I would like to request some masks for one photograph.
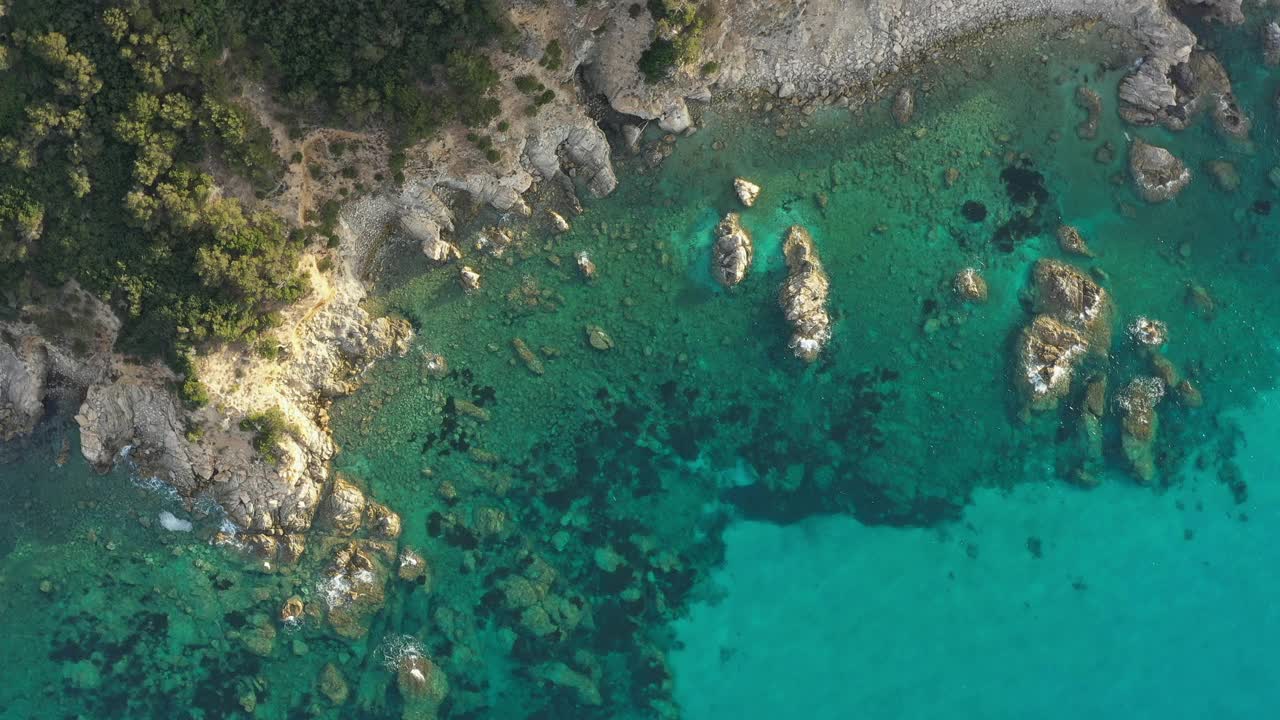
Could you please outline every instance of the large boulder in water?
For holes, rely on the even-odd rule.
[[[793,331],[789,346],[798,358],[810,363],[816,359],[831,337],[831,320],[828,310],[829,280],[821,265],[811,235],[804,227],[797,225],[789,229],[783,248],[789,274],[779,293],[779,302]]]
[[[1054,408],[1069,391],[1073,375],[1079,362],[1086,356],[1088,346],[1083,334],[1048,315],[1039,315],[1021,332],[1017,345],[1016,371],[1015,382],[1027,410],[1038,412]]]
[[[740,216],[736,213],[729,213],[724,217],[715,230],[716,239],[713,248],[712,274],[718,282],[727,287],[732,287],[742,282],[749,270],[752,261],[754,250],[750,234],[741,226]]]
[[[1191,179],[1191,173],[1184,163],[1165,148],[1151,145],[1139,139],[1135,139],[1130,146],[1129,157],[1129,169],[1137,191],[1147,201],[1153,203],[1164,202],[1174,197],[1188,185]]]
[[[1052,259],[1040,259],[1032,270],[1032,278],[1036,312],[1049,315],[1058,321],[1082,333],[1093,351],[1105,354],[1110,345],[1110,328],[1111,308],[1109,295],[1094,280],[1077,268],[1063,261]]]

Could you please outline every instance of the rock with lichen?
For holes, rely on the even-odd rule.
[[[753,258],[754,248],[750,235],[741,224],[740,217],[737,213],[729,213],[724,217],[715,230],[715,241],[712,251],[712,275],[724,287],[732,287],[740,283],[747,275]]]
[[[789,346],[798,358],[810,363],[817,358],[832,336],[830,315],[828,310],[829,280],[822,266],[811,236],[804,227],[796,225],[789,228],[783,247],[788,273],[779,293],[779,301],[785,317],[793,330]]]
[[[1166,149],[1146,143],[1140,139],[1134,139],[1130,147],[1129,158],[1129,169],[1137,191],[1147,202],[1156,203],[1167,201],[1179,194],[1191,181],[1191,173],[1185,164]]]
[[[552,228],[558,233],[562,234],[570,231],[570,225],[566,218],[554,210],[547,210],[548,216],[552,224]]]

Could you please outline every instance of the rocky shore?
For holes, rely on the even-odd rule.
[[[501,98],[510,125],[492,141],[499,161],[487,160],[458,127],[407,151],[402,189],[360,200],[344,214],[341,247],[324,270],[314,254],[303,261],[313,290],[285,312],[268,358],[244,348],[219,348],[195,360],[212,402],[200,410],[184,407],[173,389],[183,380],[159,364],[141,365],[112,351],[120,323],[104,305],[71,286],[0,324],[0,440],[28,433],[45,414],[46,401],[60,395],[77,404],[83,453],[99,469],[126,458],[140,474],[159,476],[188,498],[216,500],[234,524],[253,533],[280,535],[307,531],[330,486],[328,463],[335,450],[327,425],[327,402],[355,388],[361,372],[380,356],[407,351],[411,331],[403,321],[371,317],[361,305],[367,291],[360,274],[367,237],[393,225],[442,265],[460,259],[453,208],[464,199],[516,218],[534,215],[524,194],[541,184],[559,191],[560,210],[571,217],[581,210],[577,195],[607,196],[617,185],[609,139],[598,120],[608,112],[628,144],[649,121],[672,134],[695,130],[689,103],[706,103],[726,92],[765,92],[792,103],[856,106],[859,98],[887,90],[886,78],[947,40],[997,24],[1048,16],[1097,20],[1126,33],[1144,52],[1120,92],[1131,122],[1160,122],[1168,107],[1179,107],[1178,70],[1190,62],[1195,38],[1161,0],[908,0],[812,1],[789,4],[746,0],[720,8],[703,41],[705,64],[650,85],[638,71],[638,60],[653,34],[653,18],[619,1],[592,6],[517,4],[511,15],[523,37],[518,52],[494,51],[494,65],[506,76],[530,74],[557,91],[555,100],[531,116],[521,112],[523,99],[514,91]],[[1076,355],[1049,340],[1031,326],[1027,345],[1054,349],[1040,364],[1049,377],[1045,391],[1032,390],[1032,407],[1055,394],[1052,381]],[[255,447],[254,415],[278,411],[284,430],[272,460]],[[1216,98],[1214,117],[1228,134],[1241,126],[1229,100],[1229,81],[1195,95]],[[1239,3],[1187,0],[1183,8],[1226,23],[1239,20]],[[565,63],[553,71],[538,63],[543,48],[554,39],[565,49]],[[300,216],[323,196],[285,193],[294,204],[280,210]],[[1047,311],[1045,317],[1063,326],[1057,337],[1087,333]],[[45,322],[55,307],[71,316],[72,322]]]

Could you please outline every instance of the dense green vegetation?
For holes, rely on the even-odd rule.
[[[274,463],[278,463],[280,459],[280,452],[279,445],[286,435],[296,434],[297,430],[287,419],[282,410],[278,406],[250,416],[242,420],[239,425],[241,430],[253,433],[252,445],[265,458]]]
[[[378,121],[400,142],[412,142],[455,118],[475,127],[488,124],[498,113],[497,101],[486,95],[499,78],[478,47],[501,31],[500,15],[487,0],[309,0],[0,0],[0,294],[26,275],[54,285],[73,278],[114,306],[127,321],[121,349],[179,359],[182,349],[212,340],[251,342],[275,321],[271,309],[299,297],[306,289],[294,269],[307,234],[287,229],[274,215],[246,207],[218,187],[240,187],[262,199],[277,190],[286,164],[273,151],[271,135],[239,98],[244,79],[278,90],[295,127],[300,118],[342,126]]]
[[[656,23],[655,37],[648,48],[643,52],[639,61],[639,67],[648,82],[657,82],[669,76],[677,67],[695,62],[700,58],[702,50],[702,34],[708,22],[707,13],[709,9],[695,0],[648,0],[647,7]]]

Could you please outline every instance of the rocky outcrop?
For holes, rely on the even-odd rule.
[[[340,475],[334,481],[332,489],[319,515],[319,522],[328,530],[340,535],[352,535],[362,526],[367,501],[362,491]]]
[[[1264,62],[1267,66],[1273,67],[1280,65],[1280,23],[1273,21],[1266,24],[1262,31],[1262,38]]]
[[[22,337],[0,338],[0,441],[6,441],[31,431],[43,416],[45,388],[48,376],[48,359],[43,340],[37,336],[29,335]]]
[[[452,211],[442,198],[432,189],[426,188],[406,189],[403,195],[399,219],[400,226],[411,240],[419,244],[424,254],[430,259],[437,262],[445,262],[460,255],[455,246],[443,239],[442,233],[454,231],[454,220]]]
[[[744,207],[748,208],[753,207],[761,191],[760,186],[744,178],[738,177],[733,182],[735,193]]]
[[[788,275],[779,293],[779,303],[793,332],[788,345],[796,356],[807,363],[817,358],[832,337],[831,320],[828,310],[829,279],[823,269],[811,236],[804,227],[797,225],[789,229],[783,245]]]
[[[523,153],[529,162],[544,179],[551,180],[564,175],[575,177],[584,182],[591,195],[598,198],[611,194],[617,186],[617,179],[610,160],[610,148],[604,133],[585,116],[582,123],[574,124],[559,124],[542,129],[527,142]]]
[[[747,275],[753,258],[754,248],[750,235],[742,226],[738,213],[729,213],[724,217],[715,230],[715,240],[712,250],[712,276],[723,286],[732,287],[740,283]]]
[[[1038,412],[1054,408],[1067,394],[1078,366],[1089,355],[1106,356],[1110,346],[1110,330],[1111,306],[1109,296],[1096,282],[1074,267],[1058,260],[1041,259],[1032,270],[1033,309],[1037,314],[1020,335],[1016,346],[1015,381],[1027,412]]]
[[[1060,225],[1056,232],[1059,247],[1064,253],[1086,257],[1095,257],[1078,229],[1069,225]]]
[[[708,24],[703,34],[704,61],[716,61],[715,86],[723,90],[769,91],[784,99],[793,97],[834,99],[843,88],[860,85],[901,68],[926,49],[951,38],[1001,22],[1052,16],[1084,16],[1098,18],[1133,35],[1153,58],[1164,58],[1164,69],[1184,59],[1195,39],[1170,13],[1163,0],[992,0],[938,3],[931,0],[864,0],[855,8],[840,0],[810,0],[801,5],[764,0],[740,0],[723,6],[716,21]],[[613,3],[587,12],[587,18],[574,18],[581,29],[562,42],[573,47],[592,90],[607,97],[615,111],[642,118],[660,120],[683,115],[687,98],[702,96],[710,80],[696,67],[683,68],[661,83],[646,83],[637,66],[653,35],[655,24],[649,12],[632,12],[630,3]]]
[[[1134,139],[1129,150],[1129,170],[1138,193],[1148,202],[1154,203],[1163,202],[1173,198],[1187,186],[1191,179],[1191,173],[1184,163],[1166,149],[1146,143],[1140,139]]]
[[[19,307],[16,319],[0,322],[0,442],[31,432],[44,417],[47,404],[64,400],[77,404],[84,388],[108,374],[113,362],[112,349],[121,324],[107,306],[71,281],[60,288],[29,287],[27,300]]]
[[[988,300],[988,284],[976,268],[963,268],[954,278],[952,284],[953,291],[963,302],[984,303]]]
[[[1128,122],[1138,125],[1161,125],[1172,130],[1181,130],[1191,125],[1202,111],[1209,110],[1218,131],[1229,138],[1246,140],[1252,124],[1241,109],[1234,95],[1229,77],[1225,69],[1213,53],[1195,49],[1188,54],[1185,61],[1165,64],[1144,64],[1124,79],[1120,85],[1121,115]]]
[[[1047,315],[1039,315],[1021,332],[1017,345],[1017,352],[1015,381],[1027,411],[1038,412],[1054,408],[1068,394],[1077,363],[1083,359],[1087,351],[1087,344],[1083,334]]]
[[[1070,264],[1055,259],[1040,259],[1033,268],[1032,277],[1035,312],[1052,316],[1056,320],[1081,332],[1094,352],[1105,354],[1110,346],[1110,323],[1112,311],[1109,294],[1090,277]]]

